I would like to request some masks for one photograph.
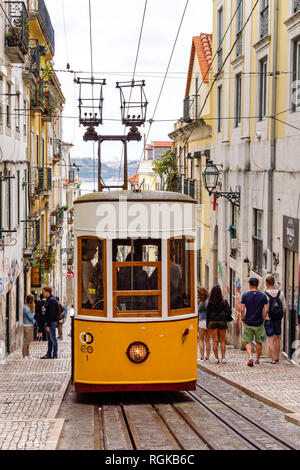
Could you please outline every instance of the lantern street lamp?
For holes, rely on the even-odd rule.
[[[220,173],[217,167],[213,162],[214,161],[208,160],[206,166],[206,167],[202,175],[203,179],[204,185],[210,196],[214,194],[215,199],[219,199],[220,197],[224,197],[232,203],[233,205],[240,206],[240,186],[237,191],[233,192],[232,191],[228,192],[220,192],[216,191]]]

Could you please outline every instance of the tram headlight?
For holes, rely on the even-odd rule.
[[[135,342],[130,344],[128,348],[126,353],[129,360],[135,363],[141,363],[145,362],[148,357],[150,353],[149,349],[146,344],[145,344],[141,342]]]

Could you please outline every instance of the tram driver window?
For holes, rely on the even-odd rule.
[[[181,239],[172,239],[169,243],[169,280],[170,302],[170,310],[181,310],[185,311],[192,308],[192,296],[193,274],[192,258],[193,248],[192,242],[185,238]]]
[[[114,240],[113,245],[114,300],[115,312],[136,312],[140,313],[143,311],[157,313],[160,304],[161,288],[160,272],[161,266],[161,242],[158,240],[145,240],[141,239],[133,240],[125,239],[127,240]]]
[[[103,241],[92,238],[87,238],[85,239],[81,239],[81,308],[84,310],[104,311],[104,288],[103,283],[104,275],[104,258]]]

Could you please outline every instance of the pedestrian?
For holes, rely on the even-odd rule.
[[[46,300],[41,292],[40,296],[40,300],[37,302],[36,307],[36,311],[35,318],[38,328],[38,339],[40,342],[44,340],[45,341],[46,340],[45,323],[45,308]]]
[[[34,295],[27,295],[25,304],[23,310],[24,337],[23,342],[23,347],[22,351],[23,355],[23,359],[34,359],[29,353],[30,344],[34,337],[34,322],[35,310]]]
[[[231,317],[231,308],[228,303],[223,297],[222,292],[220,286],[216,285],[211,291],[207,308],[207,326],[209,331],[209,335],[212,336],[213,342],[213,350],[215,357],[215,361],[217,364],[220,362],[218,352],[218,346],[220,342],[221,355],[222,357],[221,362],[226,365],[226,345],[225,341],[227,328],[227,322],[232,320]]]
[[[56,297],[57,303],[58,301],[59,313],[61,314],[61,318],[59,319],[57,323],[58,337],[59,340],[63,340],[63,324],[65,320],[65,310],[64,306],[60,303],[59,298],[60,297]]]
[[[271,363],[276,365],[279,361],[280,349],[281,323],[283,318],[287,311],[287,305],[285,297],[283,293],[279,290],[275,288],[275,280],[273,276],[269,275],[266,279],[266,289],[265,294],[267,295],[269,304],[268,314],[264,325],[268,341],[268,345],[271,358]]]
[[[206,319],[207,315],[207,308],[209,296],[209,292],[204,288],[200,288],[198,291],[198,298],[199,302],[198,307],[198,316],[199,338],[199,343],[200,357],[201,361],[209,359],[210,355],[210,338],[209,331],[207,327]],[[206,348],[206,353],[204,352]]]
[[[45,308],[45,328],[47,333],[48,345],[48,350],[46,355],[40,358],[43,359],[57,359],[58,345],[56,335],[57,322],[58,312],[58,303],[56,299],[52,293],[52,288],[48,286],[42,289],[42,293],[47,300]]]
[[[253,277],[249,281],[250,290],[243,294],[241,304],[237,309],[241,314],[243,323],[243,341],[246,345],[246,350],[249,357],[247,364],[249,367],[253,367],[254,363],[252,349],[252,341],[255,340],[256,344],[256,359],[255,364],[259,364],[262,348],[262,344],[264,340],[264,332],[265,334],[264,324],[268,311],[268,299],[266,295],[258,290],[259,280]]]

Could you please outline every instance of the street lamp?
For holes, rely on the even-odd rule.
[[[206,167],[203,173],[203,177],[204,185],[206,189],[209,193],[210,197],[215,190],[216,189],[220,173],[217,167],[213,162],[213,161],[209,160],[206,165]]]
[[[224,197],[231,202],[234,206],[240,206],[240,186],[237,191],[233,192],[232,191],[228,192],[219,192],[215,190],[217,186],[220,173],[217,167],[213,162],[214,161],[208,160],[206,166],[206,167],[203,173],[203,177],[204,185],[210,196],[214,194],[215,201],[221,197]]]

